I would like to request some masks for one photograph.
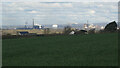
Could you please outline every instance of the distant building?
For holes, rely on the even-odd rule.
[[[33,29],[31,28],[14,28],[16,29],[27,30]]]
[[[25,30],[30,29],[43,29],[44,27],[44,26],[37,24],[36,25],[33,18],[33,24],[31,28],[27,27],[27,22],[26,22],[24,27],[20,28],[14,28],[17,29],[24,29],[22,30],[27,29]]]
[[[35,33],[30,33],[27,31],[17,31],[17,35],[38,35]]]
[[[76,32],[73,31],[68,34],[72,35]]]
[[[96,27],[92,24],[90,24],[89,27],[89,29],[92,29]]]
[[[25,31],[18,31],[17,34],[20,35],[25,35],[29,34],[29,32]]]
[[[39,25],[35,25],[34,24],[33,29],[40,29],[40,26]]]
[[[84,24],[84,29],[87,30],[88,30],[89,24]]]
[[[55,24],[51,26],[54,28],[58,28],[58,26],[59,25]]]
[[[88,30],[93,29],[94,29],[97,27],[93,24],[84,24],[84,29],[88,31]]]
[[[99,29],[103,30],[104,28],[104,26],[100,26],[102,27]]]
[[[36,24],[33,26],[33,29],[43,29],[44,27],[42,25]]]
[[[42,29],[45,28],[41,25],[37,24],[34,23],[34,18],[33,20],[33,29]]]

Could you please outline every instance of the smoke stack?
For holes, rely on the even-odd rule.
[[[27,28],[27,20],[25,23],[25,28]]]
[[[33,20],[33,29],[34,27],[34,18]]]

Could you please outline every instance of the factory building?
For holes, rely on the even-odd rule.
[[[26,29],[24,30],[33,29],[41,29],[45,28],[41,25],[37,24],[34,23],[34,19],[33,18],[33,23],[32,28],[30,28],[27,26],[27,22],[26,22],[24,27],[22,28],[14,28],[17,29],[24,29],[22,30]]]
[[[58,26],[59,25],[56,24],[52,25],[52,28],[58,28]]]
[[[38,24],[35,24],[33,27],[33,29],[43,29],[43,26]]]
[[[26,35],[30,33],[27,31],[18,31],[17,34],[20,35]]]
[[[41,25],[37,24],[34,23],[34,18],[33,20],[33,29],[42,29],[45,28]]]

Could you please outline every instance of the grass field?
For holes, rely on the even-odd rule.
[[[81,35],[61,36],[53,36],[39,37],[31,38],[13,39],[4,39],[3,42],[3,66],[116,66],[118,65],[117,61],[118,61],[118,39],[117,33],[108,33],[106,34],[99,34]]]

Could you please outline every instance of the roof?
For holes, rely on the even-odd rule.
[[[27,34],[30,33],[26,31],[22,32],[24,31],[18,33],[23,34]]]

